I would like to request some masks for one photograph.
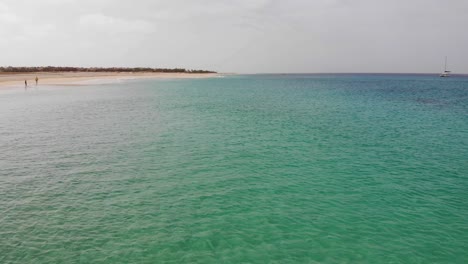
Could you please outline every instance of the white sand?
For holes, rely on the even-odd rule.
[[[94,82],[104,82],[108,81],[110,82],[119,80],[134,79],[181,78],[206,78],[219,76],[218,74],[212,73],[203,74],[191,73],[127,73],[105,72],[57,72],[55,73],[41,72],[39,73],[0,73],[0,87],[24,87],[24,81],[27,80],[29,86],[35,86],[35,81],[36,75],[39,79],[39,85],[81,85],[90,84]]]

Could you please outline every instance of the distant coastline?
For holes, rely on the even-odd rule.
[[[10,66],[6,67],[0,67],[0,73],[22,73],[45,72],[146,72],[169,73],[216,73],[215,71],[203,70],[196,70],[181,68],[161,68],[139,67],[69,67],[51,66],[29,67],[15,67]]]
[[[38,85],[59,85],[63,86],[78,85],[84,85],[96,83],[102,83],[120,81],[134,79],[161,79],[168,78],[172,79],[189,78],[207,78],[219,76],[216,72],[203,70],[189,70],[181,68],[168,69],[164,68],[127,68],[115,67],[109,68],[93,67],[89,68],[79,67],[58,67],[49,66],[45,67],[0,67],[0,87],[25,87],[25,80],[29,86],[36,86],[35,78],[38,77]]]

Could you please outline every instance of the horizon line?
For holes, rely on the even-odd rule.
[[[282,75],[307,74],[361,74],[389,74],[410,75],[432,75],[436,74],[438,75],[441,73],[437,72],[427,72],[423,73],[411,72],[268,72],[246,73],[229,73],[217,72],[220,74],[228,74],[249,75]],[[451,72],[451,75],[468,75],[468,73],[455,73]]]

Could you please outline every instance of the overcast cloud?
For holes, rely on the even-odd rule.
[[[443,70],[443,57],[448,56],[450,69],[459,73],[468,73],[468,0],[462,0],[233,0],[127,0],[0,0],[0,66],[27,66],[51,65],[64,66],[128,66],[181,67],[243,73],[274,72],[436,72]]]

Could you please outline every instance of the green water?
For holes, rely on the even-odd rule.
[[[468,263],[468,78],[441,79],[428,76],[386,75],[259,75],[193,80],[151,80],[76,87],[45,87],[0,91],[0,263]]]

